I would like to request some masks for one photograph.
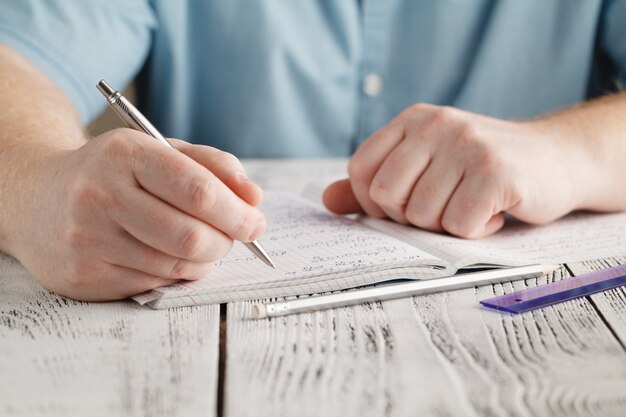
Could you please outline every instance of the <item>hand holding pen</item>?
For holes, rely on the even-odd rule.
[[[128,101],[102,79],[97,86],[99,90],[106,98],[108,103],[116,113],[130,128],[146,133],[167,147],[174,148],[170,142]],[[216,192],[210,182],[194,184],[200,192],[200,204],[195,208],[199,211],[206,210],[205,203],[214,208],[221,209],[223,218],[227,218],[231,216],[228,205],[220,206],[223,200],[219,200],[220,190]],[[243,180],[244,184],[254,185],[247,181],[240,163],[234,157],[230,156],[230,161],[222,163],[230,166],[223,166],[219,169],[222,173],[221,178],[230,183],[235,174],[237,180]],[[249,250],[270,267],[275,268],[274,264],[260,244],[253,238],[263,232],[256,231],[247,239],[241,239]],[[246,195],[250,196],[247,202],[254,205],[260,201],[254,197],[254,192],[251,194],[244,191],[238,196],[246,199]],[[238,227],[244,227],[244,222],[248,220],[244,218]],[[226,192],[222,188],[221,193]]]
[[[100,301],[121,299],[184,279],[191,280],[202,278],[210,274],[213,262],[228,254],[235,240],[252,242],[264,233],[266,220],[263,213],[255,207],[262,197],[261,189],[245,179],[242,165],[231,155],[213,148],[172,140],[175,150],[134,129],[116,129],[85,141],[79,125],[54,123],[58,120],[72,120],[72,106],[63,100],[56,100],[56,114],[43,119],[53,127],[48,130],[49,151],[35,155],[38,162],[14,169],[28,169],[29,181],[15,196],[15,201],[23,200],[19,211],[11,211],[17,233],[11,233],[11,252],[46,288],[64,296],[87,301]],[[0,230],[0,242],[5,237]],[[267,267],[259,261],[259,268]]]

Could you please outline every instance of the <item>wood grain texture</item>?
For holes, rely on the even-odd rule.
[[[82,303],[57,296],[45,290],[14,260],[0,254],[0,416],[175,416],[180,415],[211,416],[216,414],[218,372],[219,306],[206,306],[157,311],[128,302],[98,304]],[[249,174],[264,187],[298,192],[304,184],[321,176],[345,174],[346,159],[318,161],[245,161]]]
[[[618,288],[595,294],[590,296],[592,302],[600,312],[623,346],[626,348],[626,287],[623,286]],[[604,269],[622,264],[626,264],[626,257],[623,257],[568,264],[569,269],[577,276],[597,270]]]
[[[626,416],[626,353],[589,300],[580,299],[517,316],[504,315],[478,308],[478,300],[563,278],[566,273],[563,269],[549,277],[419,297],[257,321],[248,319],[252,302],[229,304],[225,398],[226,416],[441,416]]]
[[[60,297],[45,290],[13,259],[0,255],[0,416],[179,416],[188,415],[215,416],[217,397],[219,306],[210,306],[154,311],[131,302],[101,303],[83,303]]]

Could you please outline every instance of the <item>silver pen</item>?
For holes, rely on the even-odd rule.
[[[145,133],[154,138],[164,145],[170,147],[174,148],[167,140],[145,117],[142,113],[123,96],[119,92],[115,90],[105,81],[101,80],[97,85],[98,90],[102,93],[111,107],[115,112],[124,122],[128,127]],[[255,255],[272,268],[276,268],[274,264],[258,241],[244,242],[244,245]]]
[[[364,303],[374,301],[381,301],[454,290],[521,279],[533,278],[552,273],[561,265],[546,265],[536,264],[531,265],[481,271],[439,278],[394,284],[380,285],[369,288],[353,290],[318,296],[313,296],[286,301],[253,305],[251,314],[252,318],[259,319],[315,311]]]

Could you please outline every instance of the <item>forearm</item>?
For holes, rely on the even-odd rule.
[[[557,145],[564,149],[574,147],[573,157],[570,163],[571,170],[577,173],[574,177],[581,197],[578,209],[584,209],[598,211],[621,211],[626,209],[626,91],[616,94],[589,101],[569,109],[529,122],[547,130],[556,140]]]
[[[44,165],[45,159],[55,154],[82,146],[86,141],[79,119],[72,105],[64,95],[48,78],[25,59],[7,47],[0,45],[0,79],[2,83],[0,90],[0,134],[0,251],[12,253],[12,236],[18,232],[19,223],[25,221],[24,210],[28,203],[28,196],[35,186],[34,181]]]

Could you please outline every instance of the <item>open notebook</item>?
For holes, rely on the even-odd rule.
[[[626,214],[597,215],[585,213],[576,213],[547,226],[535,227],[511,221],[496,235],[480,240],[465,240],[367,217],[351,218],[335,216],[319,205],[303,197],[288,193],[269,192],[261,207],[267,216],[268,230],[260,241],[277,266],[275,270],[268,267],[238,242],[227,257],[217,263],[209,276],[201,280],[184,282],[156,289],[134,297],[137,302],[159,309],[188,305],[231,302],[239,300],[310,294],[350,288],[396,279],[429,279],[452,275],[459,269],[490,266],[510,266],[537,263],[559,263],[626,255]]]

